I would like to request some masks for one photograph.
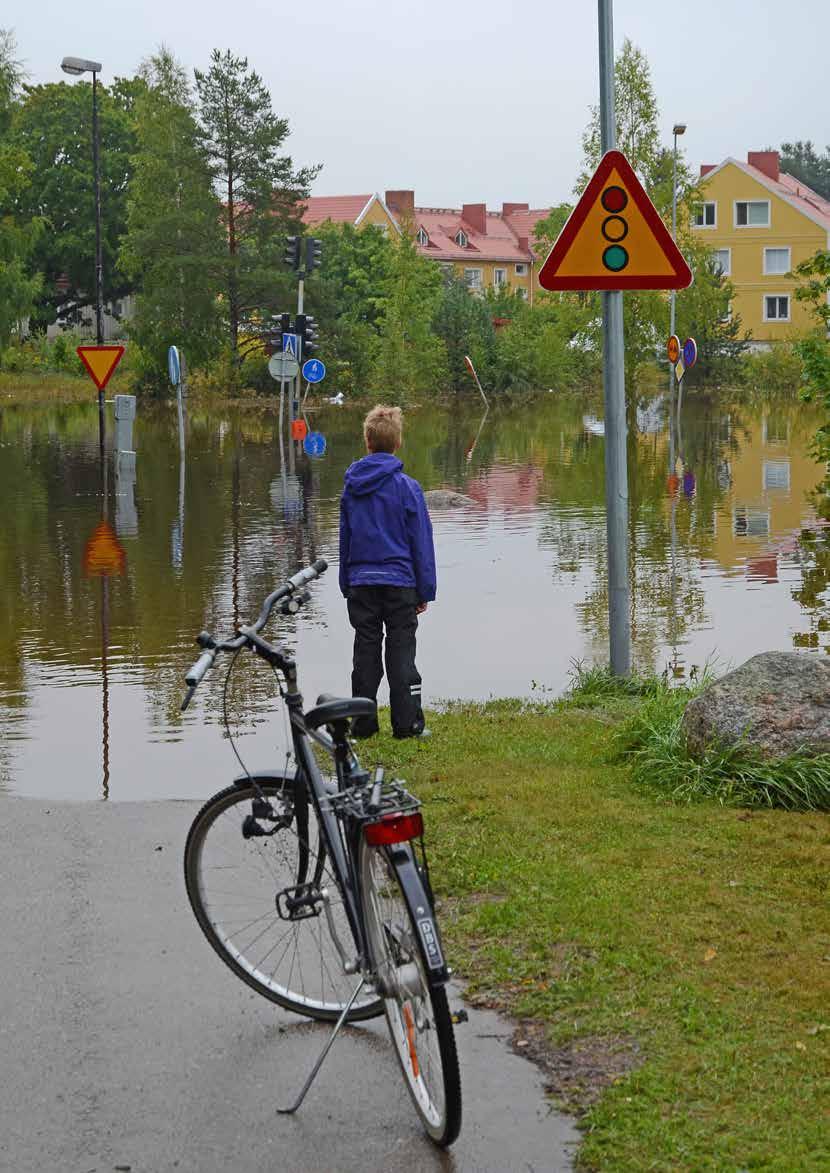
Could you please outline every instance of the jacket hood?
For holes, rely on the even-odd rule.
[[[361,496],[373,493],[389,479],[403,468],[402,461],[390,453],[379,452],[369,454],[351,465],[346,471],[344,481],[346,491],[356,496]]]

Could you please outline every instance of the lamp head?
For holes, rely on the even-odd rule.
[[[64,57],[61,63],[61,68],[65,73],[77,76],[81,75],[86,72],[100,73],[102,69],[101,63],[96,62],[89,60],[71,56]]]
[[[688,126],[684,123],[676,123],[673,127],[673,134],[677,136],[684,134]]]

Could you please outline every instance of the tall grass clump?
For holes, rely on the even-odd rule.
[[[625,677],[612,674],[608,665],[596,665],[586,666],[583,661],[573,661],[569,674],[570,684],[563,698],[563,704],[584,708],[601,706],[612,700],[654,696],[661,687],[661,679],[656,676],[642,676],[634,674]]]
[[[765,759],[746,743],[735,746],[711,745],[700,758],[690,754],[682,727],[682,718],[687,704],[707,683],[706,676],[696,685],[671,688],[663,681],[658,681],[658,687],[621,726],[616,735],[616,747],[630,764],[635,782],[661,789],[677,802],[712,800],[723,805],[797,811],[830,811],[830,754],[810,754],[801,750],[777,760]]]

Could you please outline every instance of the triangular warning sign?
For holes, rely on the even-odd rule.
[[[76,347],[77,353],[96,385],[99,391],[104,389],[117,366],[124,352],[124,346],[117,345],[111,346],[98,346],[88,345]]]
[[[625,156],[619,151],[608,151],[603,158],[539,272],[539,282],[546,290],[631,290],[684,288],[692,282],[691,271]]]

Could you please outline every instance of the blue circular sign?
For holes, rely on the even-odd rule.
[[[174,386],[178,386],[181,380],[180,360],[177,346],[171,345],[168,351],[168,370],[171,383]]]
[[[693,367],[697,360],[697,346],[695,340],[691,337],[686,339],[683,345],[683,361],[686,369]]]
[[[308,382],[313,384],[321,382],[325,378],[326,372],[325,364],[320,359],[309,359],[303,364],[302,371],[302,375]]]
[[[324,455],[326,450],[326,439],[322,433],[312,431],[308,433],[303,442],[304,451],[310,456],[318,457]]]

